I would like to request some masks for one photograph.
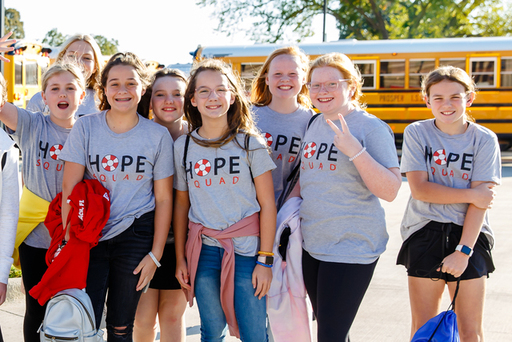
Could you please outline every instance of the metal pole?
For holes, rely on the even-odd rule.
[[[326,42],[327,38],[326,33],[326,16],[327,4],[327,0],[324,0],[323,13],[323,42]]]

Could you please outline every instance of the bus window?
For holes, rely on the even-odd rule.
[[[26,85],[33,85],[37,86],[38,84],[38,74],[37,63],[34,61],[26,61],[25,65],[26,75]]]
[[[457,67],[463,70],[466,70],[466,59],[464,58],[459,58],[455,59],[440,59],[439,67],[440,66],[452,66]]]
[[[252,80],[255,78],[259,70],[263,65],[263,63],[250,63],[246,64],[242,63],[241,66],[241,77],[242,79],[245,83],[245,87],[247,91],[250,91],[251,87]]]
[[[415,60],[411,59],[409,63],[409,88],[420,88],[423,77],[429,72],[435,69],[435,59],[427,60]]]
[[[22,71],[23,67],[23,63],[20,61],[15,61],[15,85],[19,85],[19,86],[23,85],[23,75]]]
[[[512,87],[512,57],[503,57],[501,60],[501,87]]]
[[[398,88],[403,89],[405,86],[405,61],[403,60],[398,61],[395,60],[391,61],[380,61],[380,88]]]
[[[360,72],[363,78],[363,82],[362,89],[375,89],[375,82],[376,60],[353,60],[353,62]]]
[[[469,75],[473,77],[477,87],[483,88],[490,87],[495,87],[496,58],[492,57],[479,57],[477,58],[471,58],[470,61],[471,71]]]

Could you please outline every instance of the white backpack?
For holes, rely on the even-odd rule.
[[[94,311],[89,297],[85,291],[76,289],[69,289],[58,292],[48,303],[46,310],[44,319],[39,330],[41,342],[60,341],[99,342],[103,342],[103,330],[96,330]]]

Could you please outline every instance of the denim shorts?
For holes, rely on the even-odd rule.
[[[408,276],[425,278],[440,279],[451,282],[456,281],[456,279],[453,275],[436,271],[444,258],[454,252],[456,247],[459,243],[462,233],[462,226],[451,223],[444,223],[432,221],[418,231],[412,234],[402,245],[397,260],[397,264],[404,265],[407,269]],[[460,279],[464,280],[480,278],[488,275],[493,272],[495,268],[493,263],[490,244],[488,238],[481,232],[474,247],[474,253],[469,259],[468,265]]]

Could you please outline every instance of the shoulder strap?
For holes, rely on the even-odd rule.
[[[2,172],[6,164],[7,152],[4,152],[2,156],[1,163],[1,170]]]
[[[185,167],[186,169],[186,162],[188,150],[189,145],[190,141],[190,135],[188,134],[187,133],[184,148],[184,152],[182,161],[184,169]]]
[[[246,152],[248,158],[249,151],[249,147],[250,135],[246,133],[245,135],[244,144],[244,149]],[[251,178],[254,184],[254,179],[252,171],[251,166],[248,161],[248,164]]]
[[[311,125],[317,118],[318,117],[322,114],[321,113],[317,113],[313,115],[310,119],[307,126],[306,130],[309,129],[309,128]]]

